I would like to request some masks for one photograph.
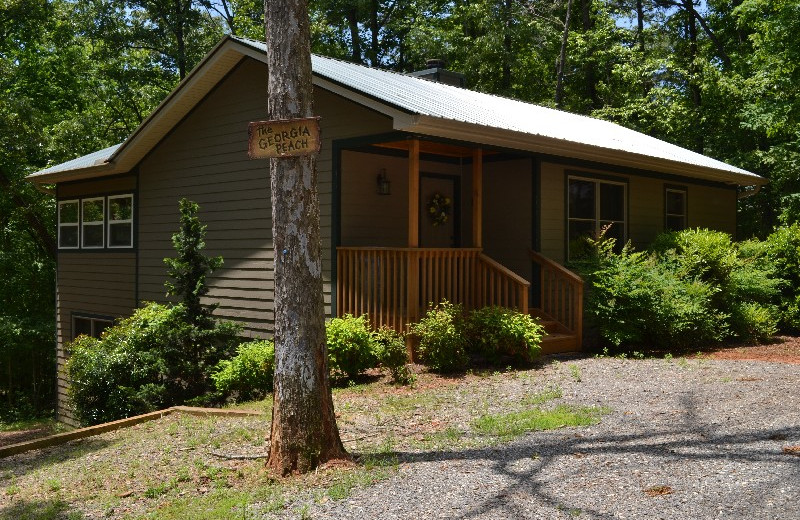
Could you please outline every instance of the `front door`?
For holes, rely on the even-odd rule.
[[[439,248],[454,248],[460,246],[460,178],[451,176],[421,173],[420,178],[420,231],[419,235],[420,247]]]

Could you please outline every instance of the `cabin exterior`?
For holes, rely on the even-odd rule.
[[[737,197],[743,187],[762,185],[764,178],[610,123],[317,56],[313,57],[315,110],[320,119],[323,140],[317,163],[322,227],[325,305],[328,316],[368,313],[374,323],[402,329],[421,315],[427,303],[446,298],[469,307],[505,305],[541,316],[548,323],[548,351],[580,349],[582,282],[562,266],[578,246],[577,238],[609,225],[609,234],[642,246],[664,229],[703,226],[735,234]],[[264,43],[229,37],[223,40],[124,143],[30,175],[35,184],[55,185],[58,203],[57,340],[59,370],[67,357],[63,346],[79,334],[99,335],[114,319],[128,315],[144,301],[164,301],[165,257],[173,255],[171,237],[178,225],[178,200],[185,196],[199,203],[201,220],[207,225],[207,253],[224,257],[224,266],[210,278],[209,302],[218,303],[217,317],[241,322],[248,337],[266,337],[273,331],[274,292],[270,192],[267,162],[248,159],[247,124],[265,118],[266,65]],[[72,422],[64,397],[68,381],[59,376],[59,419]]]

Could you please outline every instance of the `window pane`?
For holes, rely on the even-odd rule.
[[[673,215],[685,215],[685,192],[677,191],[666,191],[666,213]]]
[[[69,203],[65,203],[59,204],[59,223],[78,223],[78,202],[71,202]]]
[[[594,201],[595,197],[595,182],[572,179],[569,182],[569,218],[595,219]]]
[[[87,318],[79,318],[74,318],[74,323],[73,338],[83,335],[91,336],[92,332],[91,327],[91,320]]]
[[[109,198],[109,206],[110,220],[130,220],[132,217],[132,197],[126,197],[122,198]]]
[[[109,225],[109,246],[115,247],[124,246],[132,246],[132,223],[118,223]]]
[[[624,212],[624,185],[600,183],[600,220],[625,221]]]
[[[78,226],[77,225],[73,226],[59,226],[59,247],[64,248],[77,248],[79,244],[78,243]]]
[[[112,322],[104,320],[94,320],[94,337],[99,339],[103,331],[112,325]]]
[[[594,237],[595,233],[595,225],[594,221],[569,221],[569,242],[568,246],[569,250],[569,259],[574,260],[588,257],[590,253],[590,247],[586,238]]]
[[[83,201],[83,222],[100,222],[104,221],[103,206],[103,200],[90,200],[88,201]]]
[[[600,222],[601,229],[606,228],[605,235],[606,238],[611,238],[615,239],[615,243],[614,250],[619,252],[625,244],[624,228],[624,224],[619,222],[614,223],[608,222]]]
[[[685,217],[681,216],[666,216],[666,224],[667,230],[674,231],[679,231],[685,229]]]
[[[103,247],[103,224],[84,224],[83,229],[83,247]]]

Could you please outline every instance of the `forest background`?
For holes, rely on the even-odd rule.
[[[778,223],[793,223],[800,214],[800,14],[800,0],[309,0],[314,53],[401,72],[424,69],[426,58],[444,59],[448,69],[463,73],[469,88],[605,119],[760,174],[771,182],[758,193],[739,202],[738,238],[763,237]],[[0,421],[11,421],[49,411],[54,399],[55,202],[52,194],[39,191],[23,177],[37,170],[123,141],[225,33],[263,40],[263,4],[258,0],[0,0],[0,303]]]

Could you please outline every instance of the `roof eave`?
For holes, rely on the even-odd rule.
[[[408,123],[403,125],[395,125],[395,129],[404,131],[507,148],[511,148],[548,155],[554,155],[651,171],[667,174],[687,176],[705,180],[740,186],[758,186],[767,184],[769,180],[757,175],[721,170],[688,163],[617,150],[525,133],[422,115],[407,119]]]
[[[37,185],[55,184],[61,182],[86,179],[100,177],[114,174],[119,172],[115,171],[114,165],[109,163],[104,163],[79,169],[66,170],[50,173],[37,174],[28,176],[27,179]]]

